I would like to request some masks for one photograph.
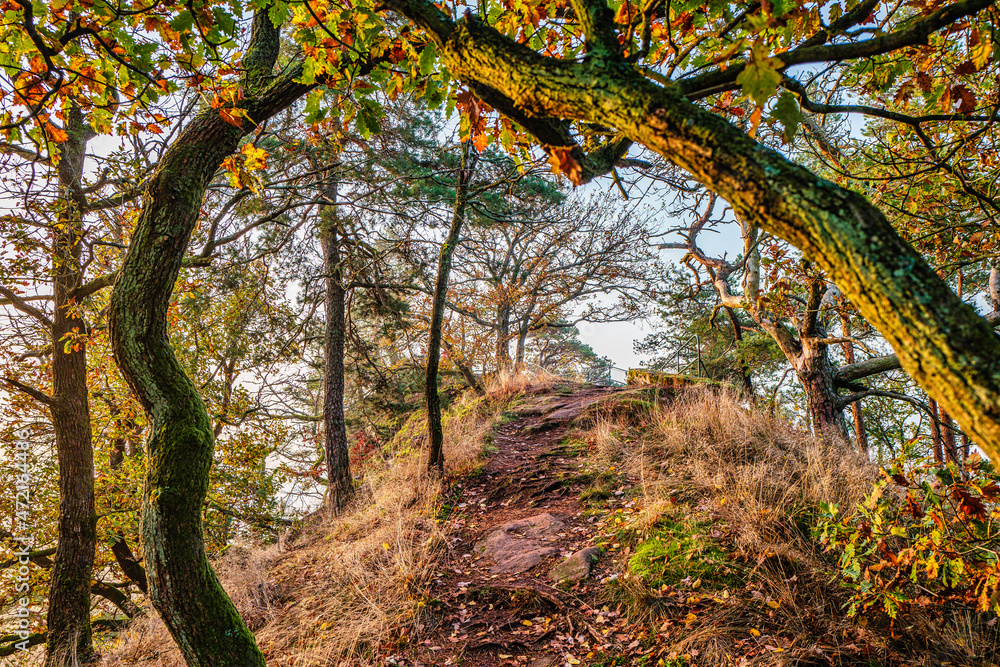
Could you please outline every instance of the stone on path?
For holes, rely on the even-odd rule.
[[[601,550],[597,547],[589,547],[575,553],[553,568],[549,573],[550,579],[557,583],[577,582],[589,577],[593,564],[600,558]]]
[[[557,539],[566,525],[553,515],[546,513],[506,523],[487,534],[485,538],[476,545],[476,553],[489,555],[496,564],[490,570],[490,574],[512,573],[521,573],[539,564],[543,558],[558,553],[560,548],[547,543]]]

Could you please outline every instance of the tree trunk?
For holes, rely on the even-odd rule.
[[[323,202],[320,208],[319,233],[323,254],[326,295],[325,299],[326,315],[324,335],[324,449],[328,473],[328,482],[324,504],[330,514],[338,514],[353,495],[354,485],[351,473],[344,408],[345,375],[344,362],[345,338],[345,290],[341,260],[337,210],[337,186],[336,175],[329,173],[323,186]]]
[[[805,391],[810,418],[816,432],[833,437],[846,438],[846,426],[834,383],[834,370],[829,358],[827,344],[818,344],[809,338],[803,338],[802,343],[802,353],[793,361],[798,378]]]
[[[515,363],[519,369],[524,363],[526,340],[528,333],[528,324],[523,322],[522,322],[518,332],[516,350]]]
[[[430,322],[425,380],[425,396],[427,405],[429,450],[428,469],[443,475],[444,468],[442,419],[437,379],[439,367],[443,322],[452,257],[459,243],[466,208],[468,186],[476,161],[475,156],[469,157],[469,143],[465,141],[462,145],[461,162],[456,189],[456,198],[449,232],[441,248]]]
[[[939,412],[937,403],[933,398],[929,398],[928,402],[931,419],[930,420],[930,428],[933,454],[935,462],[938,466],[944,465],[944,452],[941,434],[941,427],[939,419]]]
[[[943,449],[946,460],[956,464],[961,464],[962,460],[957,445],[956,428],[953,420],[949,414],[944,410],[940,408],[940,418],[941,437],[943,445]]]
[[[858,446],[860,452],[867,457],[869,452],[869,445],[860,401],[854,401],[851,405],[855,433]],[[854,364],[856,361],[852,342],[848,341],[844,343],[843,348],[847,364]],[[842,320],[842,331],[844,336],[849,338],[851,335],[851,328],[846,318]]]
[[[659,86],[617,57],[590,57],[573,62],[542,56],[505,37],[476,17],[454,21],[432,3],[418,0],[389,0],[389,5],[427,31],[450,74],[486,97],[491,105],[530,124],[537,131],[555,124],[550,119],[582,120],[611,127],[624,136],[651,149],[727,200],[737,215],[791,243],[835,280],[842,292],[884,336],[897,353],[902,367],[954,417],[990,457],[1000,457],[1000,344],[991,327],[972,307],[962,302],[872,204],[862,196],[823,179],[755,141],[730,123],[687,99],[678,85]],[[962,6],[967,15],[989,5],[983,0]]]
[[[739,363],[741,380],[745,396],[755,405],[757,399],[754,389],[751,371],[749,364],[739,349],[739,344],[742,340],[742,327],[733,309],[729,307],[724,307],[734,331],[734,342],[737,347],[737,351],[739,355]]]
[[[511,307],[507,301],[507,297],[504,293],[501,297],[503,300],[497,307],[496,321],[497,327],[496,354],[497,372],[501,371],[508,370],[512,363],[509,347],[510,337],[510,325]]]
[[[60,192],[65,199],[53,245],[53,288],[54,310],[51,329],[52,351],[52,416],[59,471],[58,545],[52,569],[47,620],[45,667],[67,667],[89,663],[93,654],[90,612],[91,579],[96,545],[92,436],[88,397],[86,343],[87,325],[80,315],[71,294],[82,282],[82,212],[85,201],[80,190],[86,147],[90,131],[79,108],[74,106],[69,109],[67,121],[67,141],[60,146],[61,157],[58,172]]]
[[[294,82],[302,73],[295,67],[270,83],[280,44],[279,35],[264,9],[254,14],[251,38],[243,63],[242,88],[246,97],[239,104],[249,117],[235,126],[225,121],[217,109],[204,109],[181,133],[162,158],[146,188],[129,250],[114,288],[108,310],[109,332],[117,365],[150,418],[152,429],[147,445],[147,467],[142,504],[142,529],[150,596],[190,667],[264,667],[265,661],[253,637],[220,584],[205,555],[202,515],[214,450],[212,423],[200,395],[169,346],[167,314],[172,292],[207,187],[224,158],[236,151],[241,138],[309,90],[309,85]]]

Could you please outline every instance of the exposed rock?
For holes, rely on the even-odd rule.
[[[630,386],[641,385],[649,385],[667,388],[684,388],[699,385],[707,385],[718,386],[719,383],[703,377],[683,374],[674,374],[648,369],[630,369],[627,375],[626,384]]]
[[[545,543],[557,539],[565,524],[553,515],[546,513],[506,523],[487,534],[485,538],[476,545],[476,551],[490,556],[496,564],[489,572],[494,574],[523,572],[539,564],[543,558],[559,552],[559,548]]]
[[[589,577],[593,566],[601,555],[601,550],[597,547],[589,547],[575,553],[553,568],[549,573],[550,579],[557,583],[577,582]]]
[[[530,663],[529,667],[551,667],[556,664],[556,658],[552,656],[538,656]]]

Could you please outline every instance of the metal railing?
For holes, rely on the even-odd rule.
[[[702,359],[702,353],[700,336],[694,335],[681,342],[668,361],[666,370],[673,369],[677,375],[694,375],[705,378],[708,374]],[[694,365],[694,374],[690,371]]]
[[[611,365],[600,368],[596,373],[592,372],[588,378],[588,381],[596,385],[603,386],[625,386],[629,370]]]

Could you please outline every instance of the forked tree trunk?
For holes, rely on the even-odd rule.
[[[816,432],[835,437],[846,438],[846,426],[834,383],[834,369],[829,360],[827,344],[816,344],[810,337],[802,339],[802,352],[794,362],[796,373],[806,395],[809,415]]]
[[[444,467],[442,419],[437,379],[439,368],[444,312],[446,306],[447,290],[453,255],[459,243],[467,202],[468,187],[476,159],[469,156],[470,146],[466,141],[462,146],[461,162],[456,189],[456,198],[449,232],[441,248],[428,337],[428,348],[425,378],[425,395],[428,417],[428,434],[429,446],[428,469],[443,475]]]
[[[86,145],[91,132],[79,108],[73,105],[67,115],[67,141],[60,145],[59,186],[65,204],[60,212],[52,251],[54,308],[51,331],[52,353],[52,397],[51,410],[59,471],[58,544],[54,558],[48,600],[46,651],[45,667],[72,667],[89,663],[93,653],[90,613],[91,580],[96,544],[92,439],[87,382],[86,325],[72,297],[72,291],[82,283],[82,211],[85,204],[80,193]]]
[[[147,467],[142,504],[142,531],[151,599],[190,667],[264,667],[265,661],[253,637],[220,584],[206,557],[201,510],[207,493],[214,446],[212,422],[198,392],[169,345],[167,314],[175,282],[208,185],[224,159],[236,150],[242,137],[307,92],[311,86],[296,82],[302,71],[294,67],[271,82],[280,44],[279,35],[265,8],[254,14],[251,38],[243,64],[242,89],[245,95],[240,105],[248,117],[235,126],[225,121],[218,110],[206,109],[194,118],[163,156],[146,189],[132,240],[109,304],[108,322],[115,359],[123,375],[151,418],[151,434],[147,444]]]
[[[323,202],[320,207],[319,237],[321,242],[324,262],[326,315],[324,335],[324,451],[328,473],[328,484],[324,500],[328,513],[338,514],[354,493],[353,478],[351,474],[344,407],[345,378],[344,363],[345,339],[345,292],[337,213],[337,180],[331,172],[323,185]]]

